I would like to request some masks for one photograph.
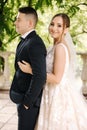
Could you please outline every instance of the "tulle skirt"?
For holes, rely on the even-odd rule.
[[[43,92],[41,104],[39,115],[36,126],[35,130],[87,130],[87,103],[84,97],[83,96],[81,91],[77,90],[75,86],[71,85],[73,84],[69,82],[71,81],[65,81],[65,82],[58,84],[60,85],[46,84],[46,85]]]

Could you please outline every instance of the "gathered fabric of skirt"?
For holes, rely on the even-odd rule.
[[[67,49],[61,42],[61,45],[65,48],[66,54],[66,63],[65,68],[64,75],[60,83],[61,84],[46,84],[44,89],[43,92],[42,98],[39,115],[36,125],[35,130],[87,130],[87,103],[85,99],[82,94],[83,93],[74,87],[78,87],[77,86],[73,86],[72,82],[70,81],[69,77],[66,76],[67,69],[69,65],[69,59]],[[53,58],[48,59],[49,56],[47,56],[47,65],[50,62],[49,60],[53,60]],[[55,49],[51,49],[50,53],[48,54],[53,56],[53,50]],[[52,62],[54,61],[51,61]]]

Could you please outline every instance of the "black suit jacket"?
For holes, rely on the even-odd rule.
[[[32,31],[25,39],[25,40],[19,43],[16,51],[15,64],[15,72],[12,83],[10,91],[13,90],[13,91],[18,93],[19,94],[23,97],[21,101],[19,96],[19,103],[21,103],[27,106],[31,107],[33,105],[40,105],[40,102],[43,88],[46,81],[46,48],[41,38],[37,35],[35,31]],[[23,60],[27,62],[31,65],[33,73],[33,75],[22,72],[19,67],[17,62]]]

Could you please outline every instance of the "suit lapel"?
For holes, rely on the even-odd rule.
[[[34,31],[33,31],[28,35],[27,36],[25,39],[21,39],[21,40],[18,45],[17,48],[16,52],[17,58],[21,52],[26,44],[27,43],[27,39],[31,39],[35,34],[36,36],[36,32]],[[29,42],[29,41],[28,40],[28,42]]]
[[[36,33],[37,32],[33,31],[31,33],[27,35],[25,39],[21,39],[21,40],[18,45],[16,51],[15,63],[16,65],[17,59],[21,53],[27,42],[28,39],[28,43],[32,37],[36,35]]]

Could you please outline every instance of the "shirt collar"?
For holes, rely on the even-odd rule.
[[[23,35],[21,36],[24,40],[25,38],[25,37],[33,31],[35,31],[35,29],[31,29],[33,30],[27,32]]]

